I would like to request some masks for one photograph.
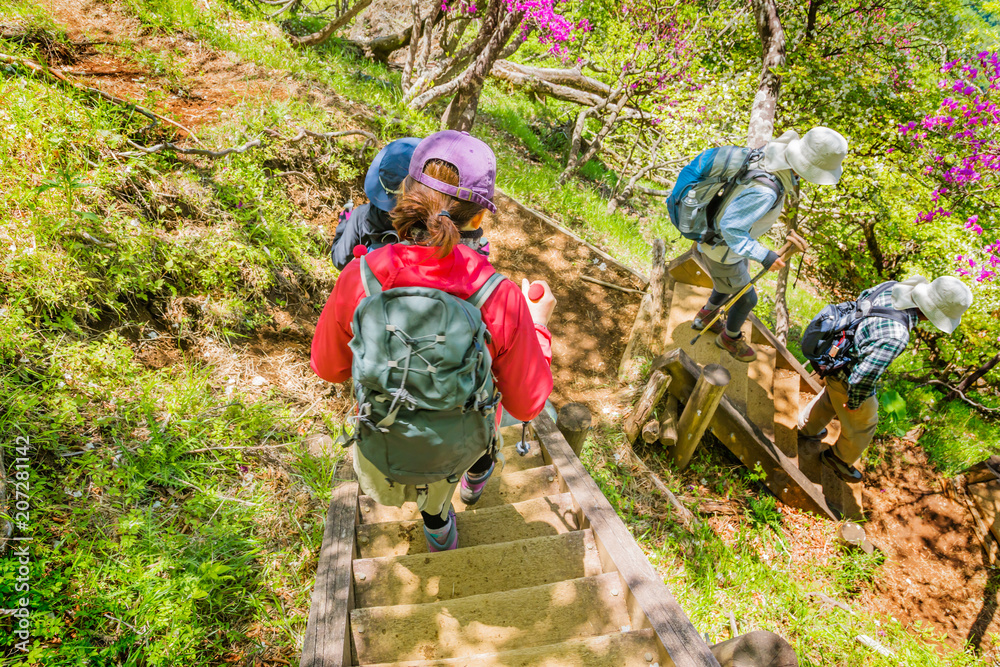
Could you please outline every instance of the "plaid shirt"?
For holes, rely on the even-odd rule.
[[[902,353],[909,341],[909,332],[918,322],[918,309],[901,310],[906,316],[909,324],[905,327],[894,320],[880,317],[868,317],[862,320],[855,332],[853,356],[855,360],[853,364],[836,372],[834,376],[848,384],[848,410],[856,410],[867,399],[875,394],[878,380],[891,363]],[[888,289],[874,299],[873,307],[892,307],[891,298],[892,289]],[[862,292],[859,299],[868,295],[875,288],[871,288]]]

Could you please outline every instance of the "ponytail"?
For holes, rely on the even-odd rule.
[[[437,257],[442,258],[448,255],[460,241],[459,227],[466,224],[483,209],[476,204],[446,195],[415,181],[408,176],[403,183],[403,194],[397,198],[397,204],[390,214],[394,227],[402,240],[410,240],[418,244],[438,248]],[[459,185],[459,176],[457,171],[451,164],[435,159],[426,165],[425,172],[437,180],[453,185]]]

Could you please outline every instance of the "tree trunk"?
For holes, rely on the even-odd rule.
[[[461,83],[442,119],[442,128],[468,131],[474,122],[484,81],[523,19],[523,12],[509,12],[505,5],[497,2],[498,16],[502,16],[496,30],[492,32],[484,48],[472,63],[459,78]]]
[[[789,326],[789,315],[787,303],[787,289],[790,270],[790,259],[778,273],[775,300],[776,317],[775,322],[775,336],[783,345],[787,345]],[[790,232],[798,231],[799,200],[796,196],[786,229]]]
[[[1000,363],[1000,352],[997,355],[961,380],[954,390],[950,391],[946,396],[944,400],[949,401],[959,397],[959,393],[965,394],[973,387],[978,380],[988,373]]]
[[[753,149],[764,145],[773,137],[776,106],[781,86],[781,78],[774,69],[784,65],[786,60],[786,41],[783,27],[779,17],[775,0],[751,0],[762,46],[762,71],[758,88],[753,103],[750,116],[747,145]]]
[[[594,157],[600,148],[600,144],[613,128],[619,117],[622,110],[628,103],[627,95],[619,102],[612,106],[613,102],[624,94],[624,84],[620,84],[604,99],[597,105],[580,113],[575,126],[569,154],[566,166],[558,179],[559,183],[564,183],[574,171]],[[583,132],[586,126],[586,119],[591,115],[599,114],[611,105],[611,114],[603,119],[601,128],[595,138],[585,150],[581,152],[583,141]]]
[[[810,42],[814,36],[818,11],[824,0],[810,0],[809,4],[806,27],[804,32],[803,43]]]
[[[886,267],[884,255],[878,241],[876,230],[876,224],[873,222],[864,222],[862,226],[868,252],[872,259],[875,269],[880,277],[884,277]]]

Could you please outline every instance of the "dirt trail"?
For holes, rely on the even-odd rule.
[[[1000,621],[997,617],[997,590],[1000,578],[985,567],[982,548],[973,531],[967,510],[941,493],[941,486],[923,449],[912,443],[894,438],[883,463],[870,473],[864,500],[869,519],[866,529],[872,542],[885,552],[888,557],[878,587],[880,595],[868,601],[871,608],[886,615],[894,616],[905,625],[918,621],[930,623],[938,634],[947,633],[946,644],[959,649],[968,641],[976,648],[995,659],[1000,656],[994,637],[1000,637]]]
[[[71,78],[111,94],[151,108],[159,113],[170,116],[191,129],[218,120],[221,111],[247,101],[262,99],[286,99],[292,94],[293,85],[286,75],[241,61],[234,55],[214,50],[183,35],[166,35],[144,28],[136,18],[123,13],[113,5],[99,0],[38,0],[38,4],[49,12],[65,28],[74,48],[72,57],[65,62],[50,63]]]

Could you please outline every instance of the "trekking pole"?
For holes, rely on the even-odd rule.
[[[529,422],[522,422],[522,435],[520,440],[516,445],[516,451],[522,457],[527,455],[530,451],[530,446],[526,440],[527,434],[527,429]],[[536,281],[530,285],[528,293],[528,299],[532,302],[536,303],[540,301],[544,295],[545,291],[544,287]]]
[[[695,344],[704,332],[710,329],[712,325],[728,312],[729,307],[755,286],[756,282],[770,270],[765,268],[757,274],[748,284],[729,297],[719,306],[714,315],[704,326],[690,342],[690,346]],[[794,231],[788,233],[786,242],[778,252],[779,258],[787,261],[795,254],[799,252],[805,253],[809,246],[807,242]]]

